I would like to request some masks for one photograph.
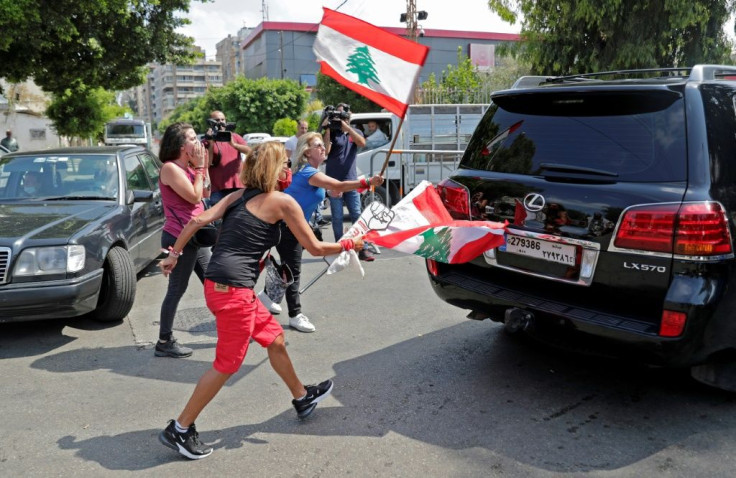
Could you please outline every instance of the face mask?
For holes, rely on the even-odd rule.
[[[278,189],[279,191],[283,191],[287,188],[288,188],[292,181],[292,173],[291,169],[288,169],[284,171],[284,179],[280,178],[279,176],[278,183]]]

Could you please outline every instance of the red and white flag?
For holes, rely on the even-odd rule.
[[[321,73],[331,77],[344,86],[364,96],[402,118],[412,98],[415,83],[428,53],[428,47],[408,40],[356,18],[323,7],[324,14],[317,33],[313,48],[314,53],[321,66]]]
[[[496,248],[504,243],[505,224],[495,222],[458,220],[453,219],[445,208],[434,186],[427,181],[423,181],[390,210],[380,210],[378,205],[372,216],[366,219],[366,228],[371,230],[362,237],[366,241],[388,248],[417,255],[445,263],[461,263],[468,262],[490,249]]]

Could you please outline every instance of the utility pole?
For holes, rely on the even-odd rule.
[[[407,27],[407,35],[410,40],[416,42],[417,38],[417,21],[416,0],[407,0],[406,23]]]
[[[407,12],[400,15],[400,22],[407,24],[407,37],[411,40],[415,42],[417,41],[418,20],[426,20],[429,14],[425,11],[417,11],[416,6],[416,0],[407,0]],[[423,30],[420,30],[420,35],[423,35]]]
[[[280,78],[283,79],[284,77],[284,61],[283,40],[283,31],[280,31],[280,46],[279,50],[280,54]]]

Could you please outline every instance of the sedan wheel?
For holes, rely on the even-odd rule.
[[[136,290],[136,276],[133,264],[127,251],[120,247],[113,247],[109,252],[105,262],[103,278],[97,308],[94,314],[96,320],[107,322],[117,321],[121,320],[126,316],[133,306]]]

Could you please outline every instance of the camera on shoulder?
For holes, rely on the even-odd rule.
[[[232,122],[228,123],[229,122],[220,121],[210,118],[206,120],[209,127],[213,132],[214,134],[205,136],[206,139],[213,139],[217,142],[230,142],[232,133],[236,127],[236,123]]]
[[[330,123],[329,129],[334,130],[340,130],[342,127],[342,120],[349,121],[350,117],[350,106],[346,104],[342,103],[338,106],[342,106],[342,111],[338,110],[333,105],[329,105],[324,108],[323,117],[329,119]]]

